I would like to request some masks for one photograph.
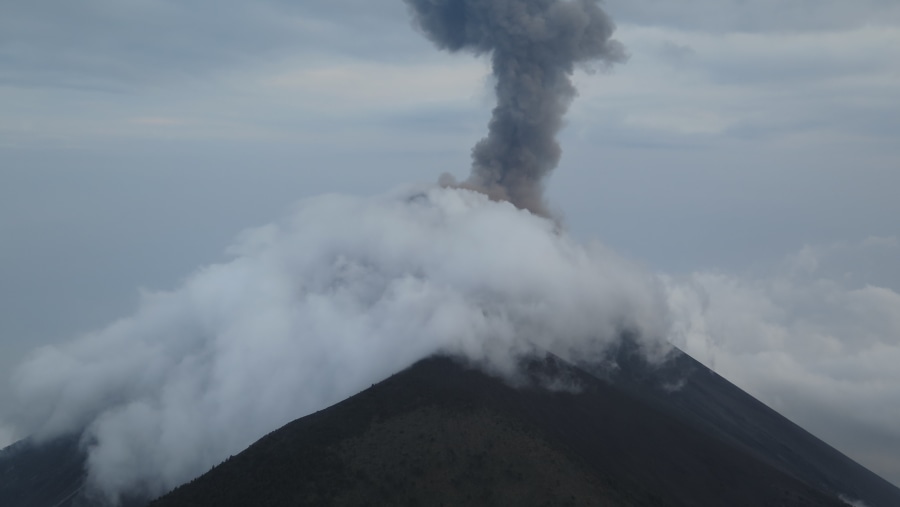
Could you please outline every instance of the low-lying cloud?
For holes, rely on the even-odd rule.
[[[123,492],[154,496],[198,475],[282,424],[340,400],[426,356],[440,352],[460,354],[497,372],[512,372],[518,356],[539,349],[570,358],[599,354],[625,330],[641,335],[649,351],[665,350],[666,306],[658,279],[597,244],[585,246],[573,241],[551,221],[472,191],[427,187],[371,198],[330,195],[303,201],[286,220],[243,233],[230,251],[233,260],[197,271],[172,292],[146,293],[134,315],[65,344],[38,350],[15,374],[18,426],[33,430],[37,439],[84,431],[90,487],[115,502]]]
[[[672,342],[769,405],[895,483],[900,483],[900,428],[900,369],[900,300],[896,276],[900,254],[900,244],[895,238],[870,238],[862,242],[803,248],[767,274],[741,275],[708,271],[681,277],[663,276],[673,321],[670,337]]]

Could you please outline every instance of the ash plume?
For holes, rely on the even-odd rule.
[[[558,164],[562,152],[555,138],[563,125],[563,117],[577,92],[570,78],[576,65],[597,61],[609,64],[625,60],[624,48],[619,42],[611,39],[615,26],[596,0],[406,0],[417,24],[438,47],[452,52],[469,51],[476,54],[491,53],[497,103],[489,124],[489,134],[472,149],[472,173],[461,186],[481,191],[496,199],[508,200],[517,206],[544,216],[548,215],[543,196],[543,180]]]

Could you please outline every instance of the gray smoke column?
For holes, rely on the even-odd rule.
[[[598,61],[609,64],[626,59],[623,46],[610,38],[616,26],[594,0],[405,0],[422,30],[438,47],[452,52],[468,50],[476,54],[491,53],[497,100],[489,126],[489,134],[474,147],[472,173],[463,186],[484,192],[493,198],[508,200],[517,206],[545,216],[547,212],[543,197],[543,179],[559,162],[561,151],[555,137],[563,125],[563,117],[576,92],[570,78],[577,64]]]

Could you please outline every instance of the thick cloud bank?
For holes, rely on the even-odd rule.
[[[894,238],[870,238],[859,243],[804,248],[767,273],[751,275],[706,271],[680,277],[662,276],[673,321],[670,341],[791,419],[896,484],[900,484],[900,367],[900,241]]]
[[[665,346],[666,306],[659,280],[597,245],[583,247],[555,228],[553,222],[472,191],[428,187],[368,199],[334,195],[304,201],[282,222],[245,232],[230,250],[233,260],[197,271],[175,291],[145,294],[135,315],[64,345],[38,350],[15,374],[20,427],[34,429],[40,439],[85,429],[84,441],[89,451],[89,483],[114,502],[123,492],[156,495],[198,475],[279,425],[345,398],[421,358],[439,351],[461,354],[496,371],[510,372],[516,356],[539,347],[569,358],[600,352],[626,329],[638,333],[649,347]]]

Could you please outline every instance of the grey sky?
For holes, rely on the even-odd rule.
[[[138,288],[169,289],[198,267],[221,259],[224,248],[241,229],[273,221],[296,199],[328,192],[372,195],[409,182],[435,181],[440,173],[468,174],[470,148],[485,134],[492,101],[487,60],[439,53],[411,27],[404,3],[361,0],[226,2],[41,1],[0,3],[0,370],[5,376],[35,346],[64,341],[130,313],[138,302]],[[900,399],[895,363],[883,359],[899,356],[900,266],[897,248],[900,176],[900,10],[895,1],[712,1],[615,0],[606,3],[631,60],[609,72],[576,74],[579,91],[561,138],[564,157],[549,183],[548,198],[577,237],[603,243],[673,280],[672,296],[686,322],[704,321],[706,328],[683,328],[682,345],[732,380],[895,482],[900,482],[900,432],[889,427]],[[754,335],[727,323],[753,321]],[[0,407],[10,394],[5,379],[0,386]]]

